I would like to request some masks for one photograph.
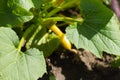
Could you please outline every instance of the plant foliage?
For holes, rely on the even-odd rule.
[[[43,77],[41,76],[46,72],[46,68],[45,61],[43,55],[43,53],[36,49],[35,48],[27,50],[26,52],[22,52],[17,50],[17,45],[18,47],[19,40],[17,36],[14,31],[8,28],[0,27],[0,46],[1,44],[0,49],[0,79],[3,80],[21,80],[19,79],[26,80],[35,80],[39,77]]]
[[[69,1],[71,0],[0,0],[0,80],[37,80],[40,76],[41,78],[45,72],[46,74],[46,68],[45,57],[46,57],[50,56],[53,52],[54,51],[59,48],[60,43],[60,41],[62,46],[70,51],[71,47],[70,41],[77,49],[82,48],[88,50],[94,54],[98,57],[102,57],[102,52],[104,51],[117,56],[118,61],[116,61],[117,65],[120,65],[119,63],[120,57],[120,37],[119,39],[120,33],[120,25],[114,13],[107,7],[103,4],[103,1],[107,3],[111,0],[75,0]],[[66,15],[62,12],[73,8],[74,8],[76,9],[74,14],[74,10],[70,15]],[[64,26],[60,28],[62,28],[66,30],[66,33],[64,33],[56,26],[62,26],[60,25]],[[66,25],[68,25],[67,27],[66,29]]]

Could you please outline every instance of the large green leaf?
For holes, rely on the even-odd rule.
[[[31,0],[0,0],[0,26],[8,26],[12,27],[13,25],[13,27],[17,26],[21,26],[23,23],[28,21],[32,19],[33,17],[32,13],[30,11],[31,8],[34,7],[34,6]]]
[[[0,27],[0,80],[36,80],[40,77],[42,77],[42,76],[46,71],[46,67],[44,58],[43,53],[36,49],[35,48],[27,50],[26,52],[22,52],[17,50],[17,48],[19,41],[17,36],[15,32],[8,28]]]
[[[119,55],[120,49],[120,40],[119,35],[120,37],[120,32],[119,27],[120,27],[115,15],[113,15],[112,11],[111,11],[103,5],[100,1],[101,0],[80,0],[80,8],[82,15],[84,19],[84,21],[81,26],[79,23],[76,23],[72,25],[66,30],[67,32],[67,36],[72,43],[78,48],[83,48],[88,50],[95,54],[96,56],[101,57],[102,55],[102,51],[105,51],[112,54]]]

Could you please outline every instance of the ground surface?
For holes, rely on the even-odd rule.
[[[48,68],[48,74],[50,74],[55,76],[55,80],[119,80],[120,78],[120,68],[116,67],[117,68],[113,67],[112,66],[111,68],[110,63],[114,60],[115,56],[110,55],[104,52],[103,57],[103,59],[100,59],[96,57],[92,54],[89,52],[83,50],[79,50],[77,55],[73,53],[68,51],[64,51],[60,53],[60,50],[58,53],[57,51],[52,55],[48,58],[46,60],[48,66],[47,70]],[[47,74],[43,76],[44,77],[38,80],[50,80],[48,75]]]

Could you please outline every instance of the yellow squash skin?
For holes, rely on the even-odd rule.
[[[61,39],[61,43],[65,49],[70,50],[71,50],[71,44],[68,39],[67,39],[65,34],[61,37],[60,41]]]
[[[55,24],[51,26],[50,29],[56,34],[57,34],[60,39],[62,45],[65,49],[70,50],[71,50],[71,44],[68,39],[67,39],[65,34],[55,25]]]

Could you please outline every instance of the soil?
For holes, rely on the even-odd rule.
[[[118,67],[113,67],[112,68],[111,63],[115,58],[115,56],[113,55],[108,54],[104,52],[103,53],[103,57],[102,59],[98,58],[91,53],[82,49],[80,50],[78,50],[76,55],[74,52],[68,51],[57,51],[53,53],[50,57],[46,59],[48,73],[46,74],[40,79],[38,80],[119,80],[120,78],[120,68]],[[51,75],[56,79],[50,79],[50,75]]]

